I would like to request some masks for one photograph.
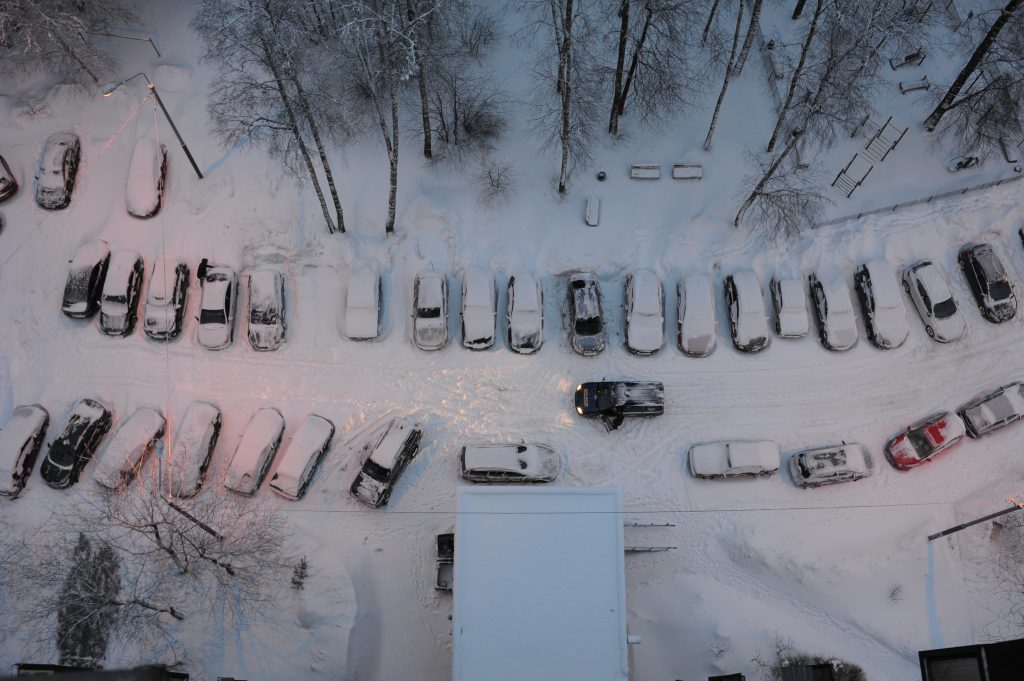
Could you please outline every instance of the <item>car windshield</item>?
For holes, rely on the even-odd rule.
[[[279,318],[278,310],[273,308],[265,309],[256,308],[251,311],[250,318],[250,322],[254,324],[265,325],[277,325]]]
[[[937,304],[934,308],[934,314],[937,319],[945,319],[950,317],[955,314],[957,310],[955,302],[952,298],[950,298]]]
[[[367,459],[362,469],[363,474],[380,483],[388,483],[389,471],[370,459]]]
[[[908,434],[908,438],[914,449],[918,458],[921,459],[927,458],[933,451],[932,445],[922,432],[913,431]]]
[[[592,335],[600,333],[602,328],[602,323],[600,317],[592,317],[586,318],[577,319],[575,325],[575,329],[578,334],[585,335]]]
[[[66,284],[64,302],[68,304],[83,300],[87,297],[88,285],[90,278],[90,269],[83,269],[69,273],[68,279]]]
[[[418,311],[418,316],[421,318],[439,318],[441,314],[440,308],[436,307],[431,308],[420,308]]]
[[[991,283],[989,291],[992,298],[996,300],[1003,300],[1009,298],[1011,294],[1011,289],[1009,283],[1005,280],[999,280]]]
[[[126,304],[127,302],[127,297],[124,295],[117,294],[119,295],[110,295],[106,296],[106,300],[113,303],[117,303]]]
[[[202,309],[200,315],[200,324],[226,324],[226,317],[223,310],[218,310]]]

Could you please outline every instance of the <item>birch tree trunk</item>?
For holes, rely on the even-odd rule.
[[[703,30],[700,42],[701,46],[705,46],[709,35],[719,3],[719,0],[713,0],[707,21]]]
[[[292,72],[290,76],[295,87],[301,110],[309,126],[323,169],[337,216],[337,227],[341,234],[345,232],[343,213],[339,195],[337,190],[332,171],[322,140],[318,126],[301,83],[296,74]]]
[[[798,0],[794,8],[791,18],[796,21],[801,15],[806,2],[806,0]]]
[[[755,0],[745,40],[734,70],[734,75],[740,75],[744,66],[752,45],[755,35],[759,28],[759,17],[761,12],[762,0]]]
[[[630,0],[621,0],[619,12],[620,25],[616,64],[613,80],[613,96],[608,131],[613,136],[618,134],[618,121],[620,114],[620,100],[622,96],[622,83],[629,26]]]
[[[561,116],[560,139],[562,149],[558,193],[564,195],[567,190],[571,127],[570,122],[572,54],[573,41],[572,28],[574,4],[572,0],[565,0],[562,30],[562,43],[560,52]]]
[[[704,143],[703,148],[705,152],[710,151],[713,135],[716,127],[719,114],[730,82],[734,74],[734,68],[739,65],[735,62],[738,42],[742,23],[744,2],[741,0],[737,4],[737,16],[735,29],[730,54],[726,67],[722,85],[716,104],[711,122]]]
[[[630,61],[630,66],[627,73],[621,96],[619,100],[619,116],[623,115],[625,111],[625,102],[629,94],[639,63],[642,52],[644,48],[653,18],[653,11],[648,4],[645,8],[645,18],[641,33],[634,48]]]
[[[795,149],[799,138],[799,134],[793,134],[790,138],[786,146],[769,167],[750,194],[741,206],[734,220],[734,226],[739,227],[749,209],[760,196],[765,186],[774,175],[783,162]]]
[[[398,100],[396,90],[398,85],[392,73],[389,84],[389,90],[391,121],[391,139],[387,146],[388,150],[390,169],[388,207],[387,217],[385,225],[386,234],[393,234],[396,215],[398,179],[399,144],[399,123]]]
[[[767,147],[768,153],[773,151],[793,101],[794,96],[816,33],[818,22],[823,9],[823,0],[816,0],[815,11],[801,50],[799,61],[788,86],[786,97],[780,110],[779,115]]]

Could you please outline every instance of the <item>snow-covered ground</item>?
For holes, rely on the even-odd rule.
[[[147,45],[121,45],[125,76],[142,69],[153,79],[206,176],[197,180],[167,125],[138,78],[108,97],[6,78],[0,90],[0,150],[23,185],[17,196],[0,206],[0,422],[19,404],[39,402],[51,410],[51,438],[78,397],[96,396],[113,409],[116,426],[139,406],[162,410],[170,431],[194,398],[216,403],[225,417],[207,488],[219,490],[225,466],[253,412],[273,406],[285,417],[284,447],[308,412],[329,417],[339,431],[306,498],[291,504],[262,489],[250,503],[278,505],[293,530],[296,554],[309,557],[311,578],[304,593],[289,592],[272,623],[239,631],[182,630],[194,672],[203,677],[434,680],[451,676],[450,595],[434,590],[434,534],[452,530],[461,445],[523,440],[549,443],[564,458],[560,485],[622,485],[627,522],[674,523],[670,528],[626,529],[626,544],[677,546],[672,552],[626,556],[628,629],[644,641],[630,650],[633,679],[696,679],[714,672],[753,672],[751,657],[768,654],[777,631],[804,651],[838,655],[861,665],[873,680],[915,679],[918,649],[973,642],[982,636],[986,591],[966,584],[957,537],[927,544],[929,533],[999,508],[1024,488],[1024,425],[964,444],[919,470],[897,473],[880,456],[883,443],[907,424],[1024,375],[1022,317],[997,327],[981,319],[955,261],[961,243],[992,241],[1024,295],[1024,252],[1016,230],[1024,224],[1020,184],[819,230],[787,243],[767,243],[755,232],[731,229],[744,146],[762,144],[772,128],[761,68],[747,68],[726,99],[712,154],[699,152],[708,113],[686,112],[659,134],[634,130],[621,143],[602,145],[563,201],[553,191],[556,160],[545,154],[524,113],[492,157],[511,166],[517,183],[507,205],[487,209],[476,201],[472,169],[423,167],[413,144],[403,147],[397,235],[383,237],[387,159],[372,137],[336,153],[349,235],[327,237],[314,198],[257,149],[221,150],[207,128],[204,99],[211,73],[198,63],[199,41],[187,28],[190,7],[153,3],[144,7],[143,24],[165,52],[159,61]],[[813,334],[799,340],[773,339],[766,351],[748,357],[732,349],[721,291],[722,278],[736,269],[752,268],[765,289],[772,273],[804,277],[818,266],[838,267],[849,278],[858,263],[884,257],[897,267],[926,256],[946,269],[969,322],[965,338],[947,346],[930,341],[908,303],[911,337],[898,351],[876,351],[865,337],[848,353],[828,353]],[[140,328],[125,340],[102,336],[95,320],[71,321],[59,312],[67,261],[80,243],[96,237],[142,254],[147,268],[165,253],[196,266],[203,256],[240,271],[239,310],[245,310],[247,271],[278,268],[286,279],[288,341],[274,353],[255,353],[239,318],[232,347],[209,353],[194,341],[200,292],[193,278],[183,336],[167,345],[147,341]],[[695,480],[686,473],[684,454],[693,443],[727,438],[772,439],[785,451],[842,440],[864,442],[877,460],[876,475],[862,482],[816,490],[798,490],[787,477],[724,482]],[[504,342],[478,353],[459,347],[460,275],[473,266],[495,272],[501,312],[509,272],[527,270],[542,277],[546,344],[535,356],[513,355]],[[422,446],[385,509],[370,512],[347,494],[367,435],[395,415],[412,415],[425,426]],[[629,421],[615,434],[574,414],[571,392],[581,381],[623,377],[664,381],[667,410],[654,420]],[[624,348],[622,303],[626,273],[641,266],[659,274],[666,293],[666,346],[653,357],[635,357]],[[686,358],[675,346],[677,280],[695,271],[712,275],[719,317],[719,347],[705,359]],[[567,272],[592,269],[600,275],[610,345],[599,357],[582,359],[570,350],[565,330]],[[32,201],[32,172],[46,135],[72,129],[82,139],[82,162],[69,209],[48,213]],[[436,354],[415,350],[411,336],[412,285],[416,272],[430,265],[450,275],[450,345]],[[124,188],[135,140],[150,136],[168,146],[169,174],[161,212],[141,221],[125,213]],[[367,343],[345,340],[343,307],[349,271],[363,260],[382,271],[385,312],[381,339]],[[51,490],[34,474],[20,499],[0,502],[0,513],[16,527],[32,528],[71,499],[96,493],[89,469],[71,491]],[[629,162],[704,162],[701,182],[630,182]],[[936,189],[900,164],[931,159],[911,141],[924,109],[917,105],[901,114],[912,130],[891,163],[916,196]],[[527,98],[526,56],[508,44],[493,62],[513,97]],[[19,635],[0,625],[0,663],[22,661]],[[600,227],[583,225],[583,203],[590,192],[603,196]],[[892,202],[864,191],[846,204],[866,208]],[[902,601],[887,597],[893,584],[903,585]],[[596,169],[608,170],[607,182],[592,180]],[[499,312],[499,340],[508,329]]]

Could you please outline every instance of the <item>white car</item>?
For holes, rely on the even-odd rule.
[[[347,337],[352,340],[371,340],[377,338],[380,332],[381,310],[381,293],[382,287],[380,274],[374,271],[366,264],[360,263],[355,266],[350,275],[346,297],[345,328]]]
[[[966,330],[966,322],[951,291],[947,280],[938,267],[928,260],[922,260],[908,267],[903,274],[902,283],[924,322],[926,331],[930,337],[939,342],[952,342],[962,337]]]
[[[958,414],[964,422],[968,437],[977,438],[1024,418],[1024,384],[1016,382],[1002,387],[995,391],[978,398],[960,408]]]
[[[789,460],[790,475],[797,486],[807,488],[858,480],[870,476],[873,470],[873,461],[866,447],[860,444],[843,442],[842,444],[804,449],[793,454]]]
[[[518,483],[554,481],[561,469],[561,460],[549,446],[541,444],[498,444],[467,446],[463,447],[460,458],[463,478],[474,482]]]
[[[204,480],[219,434],[221,425],[221,411],[215,406],[206,402],[194,401],[189,406],[174,432],[175,440],[167,461],[163,463],[161,473],[161,487],[164,494],[182,498],[194,496],[199,490]]]
[[[677,288],[678,300],[678,344],[681,351],[690,357],[703,357],[709,355],[714,349],[716,341],[716,316],[712,285],[709,276],[701,274],[690,275],[679,281]]]
[[[909,332],[904,304],[897,282],[897,276],[893,267],[887,261],[876,259],[858,266],[854,273],[854,284],[860,303],[868,337],[874,345],[882,349],[894,349],[904,344]]]
[[[49,422],[49,414],[42,406],[35,404],[16,407],[0,434],[0,495],[15,497],[21,492],[32,471],[42,445]]]
[[[335,431],[334,425],[328,420],[315,414],[309,414],[295,433],[280,459],[276,471],[269,484],[270,489],[281,496],[296,501],[303,496],[329,447]]]
[[[419,349],[429,351],[442,349],[448,342],[448,299],[447,275],[431,269],[422,271],[417,275],[414,286],[414,310],[413,329],[414,343]]]
[[[533,276],[525,272],[517,272],[510,277],[508,287],[508,305],[507,310],[509,347],[515,352],[522,354],[530,354],[539,350],[543,342],[543,296],[540,282]]]
[[[216,350],[224,348],[231,344],[233,337],[235,310],[237,294],[237,275],[232,268],[220,266],[213,266],[208,269],[202,283],[202,295],[197,336],[198,341],[205,349]]]
[[[387,504],[394,487],[402,473],[418,451],[422,430],[418,424],[403,418],[398,418],[391,421],[365,461],[350,488],[351,495],[363,504],[376,508]]]
[[[802,280],[797,278],[773,277],[770,283],[770,291],[775,317],[775,328],[777,335],[783,338],[797,338],[805,336],[809,331],[809,326],[806,295]]]
[[[149,282],[143,317],[143,326],[145,334],[152,340],[172,340],[178,336],[182,328],[190,276],[189,269],[186,264],[169,257],[162,257],[156,261]]]
[[[118,489],[127,485],[135,478],[145,463],[147,457],[159,440],[163,437],[165,429],[165,419],[158,411],[144,407],[136,410],[118,429],[99,458],[98,462],[93,471],[93,479],[102,486],[111,489]]]
[[[70,132],[52,133],[47,139],[41,152],[36,173],[36,202],[40,207],[52,210],[65,208],[69,204],[80,159],[81,144],[78,136]]]
[[[156,214],[161,206],[166,172],[166,147],[150,138],[144,138],[137,141],[132,155],[126,185],[126,209],[130,215],[140,218],[147,218]]]
[[[137,310],[142,284],[144,264],[140,254],[129,250],[117,250],[112,253],[103,286],[100,302],[100,329],[104,334],[112,336],[126,336],[132,333],[137,317]]]
[[[809,287],[818,323],[820,341],[825,348],[834,351],[844,351],[853,347],[858,339],[856,318],[851,297],[841,271],[836,268],[826,268],[809,274]]]
[[[489,272],[478,269],[472,269],[464,276],[462,294],[462,330],[464,347],[475,350],[489,349],[494,344],[496,313],[496,293],[494,276]]]
[[[626,343],[628,349],[636,355],[651,355],[660,349],[664,341],[664,300],[661,282],[655,273],[646,269],[640,269],[630,275],[627,280],[625,291],[625,304],[626,314],[625,321]]]
[[[268,407],[259,409],[251,418],[233,455],[225,474],[224,487],[239,494],[251,496],[257,491],[270,467],[282,439],[285,423],[283,416],[277,409]]]
[[[286,332],[284,276],[276,270],[256,270],[249,275],[248,286],[248,327],[247,334],[250,345],[255,351],[270,351],[278,349],[284,341]]]
[[[763,350],[768,344],[768,328],[763,296],[756,276],[752,271],[743,270],[727,276],[724,283],[725,298],[729,312],[731,333],[735,347],[742,352],[754,353]]]
[[[700,478],[723,478],[741,476],[769,476],[775,473],[780,465],[780,452],[776,443],[769,441],[722,441],[694,445],[689,451],[688,462],[691,475]]]

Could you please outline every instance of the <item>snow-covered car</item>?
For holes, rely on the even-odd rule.
[[[200,401],[192,401],[174,432],[175,440],[169,456],[163,466],[161,487],[163,494],[181,498],[192,497],[198,492],[202,484],[218,439],[222,420],[221,412],[215,405]]]
[[[709,479],[748,476],[752,477],[773,475],[780,467],[780,453],[777,443],[770,441],[722,441],[698,444],[691,447],[688,454],[689,470],[694,477]]]
[[[858,340],[858,334],[854,309],[849,290],[840,270],[831,268],[825,268],[818,272],[812,272],[809,276],[809,288],[818,324],[820,341],[825,348],[834,351],[843,351],[852,348]]]
[[[369,456],[364,462],[350,489],[352,496],[363,504],[376,508],[387,504],[394,487],[404,470],[417,452],[422,434],[422,430],[418,424],[403,418],[396,418],[389,423],[383,434],[373,447]]]
[[[274,475],[268,485],[271,490],[287,499],[296,500],[303,496],[329,447],[335,431],[334,425],[327,419],[315,414],[308,414],[282,454]]]
[[[126,209],[130,215],[140,218],[149,218],[160,210],[165,183],[167,150],[163,144],[158,144],[153,138],[144,138],[137,141],[131,158],[126,185]]]
[[[97,239],[83,243],[77,250],[70,264],[63,295],[62,312],[67,316],[73,318],[87,318],[94,314],[99,307],[100,297],[111,255],[109,246],[106,241]]]
[[[761,289],[755,274],[747,269],[726,276],[724,283],[724,293],[730,317],[730,328],[734,346],[742,352],[754,353],[763,350],[768,344],[768,328],[764,302]]]
[[[788,459],[791,477],[797,486],[807,488],[858,480],[870,476],[873,471],[873,460],[866,447],[861,444],[844,442],[841,444],[810,448],[796,452]]]
[[[258,410],[251,418],[225,472],[224,487],[241,495],[252,496],[257,491],[271,465],[280,444],[285,426],[284,418],[276,408],[266,407]]]
[[[250,345],[255,351],[270,351],[278,349],[284,341],[286,332],[284,278],[282,274],[275,270],[258,270],[251,273],[248,280],[248,325],[247,334]]]
[[[73,132],[52,133],[47,139],[41,152],[36,173],[36,202],[40,207],[53,210],[65,208],[69,204],[80,158],[80,140]]]
[[[82,469],[92,457],[99,444],[110,428],[112,421],[112,415],[109,409],[96,400],[85,398],[75,404],[60,435],[50,446],[49,450],[40,467],[40,476],[50,486],[57,489],[66,488],[77,482]]]
[[[655,272],[645,269],[638,269],[627,278],[625,289],[625,332],[627,349],[636,355],[651,355],[660,349],[664,341],[664,297],[661,283]]]
[[[18,184],[9,166],[3,156],[0,156],[0,202],[4,201],[12,196],[17,192]]]
[[[463,447],[460,458],[461,462],[461,474],[464,479],[476,482],[515,483],[537,483],[554,481],[561,469],[561,459],[548,445],[534,443],[524,444],[499,444],[475,445]]]
[[[579,272],[570,276],[568,282],[569,310],[569,335],[570,343],[574,351],[583,356],[594,356],[603,351],[606,343],[606,337],[601,306],[600,286],[596,274],[589,272]]]
[[[414,285],[414,308],[413,329],[414,343],[421,350],[431,351],[443,348],[448,343],[448,292],[447,275],[432,269],[421,271],[417,276]]]
[[[178,336],[182,330],[190,273],[187,265],[172,258],[162,257],[156,261],[151,274],[144,308],[143,321],[144,332],[151,340],[172,340]]]
[[[377,338],[380,332],[382,287],[380,274],[371,269],[367,264],[359,263],[353,269],[350,275],[346,297],[345,326],[347,338],[354,340],[371,340]]]
[[[144,265],[142,257],[138,253],[128,250],[117,250],[112,253],[104,282],[101,296],[99,326],[104,334],[112,336],[126,336],[131,334],[136,323],[138,303],[141,291]]]
[[[463,346],[470,349],[477,350],[490,348],[494,344],[496,313],[496,292],[494,276],[490,272],[473,268],[464,275],[462,294],[462,324]]]
[[[677,339],[680,350],[685,354],[692,357],[705,357],[714,350],[716,341],[716,318],[713,289],[710,279],[707,275],[697,274],[687,276],[678,282],[677,288],[678,300],[678,324]]]
[[[144,465],[149,454],[165,433],[165,420],[159,412],[153,409],[143,407],[136,410],[116,431],[99,457],[93,471],[93,479],[101,486],[112,489],[118,489],[129,484],[138,474]]]
[[[967,245],[962,248],[958,257],[959,263],[972,291],[980,311],[986,320],[995,323],[1003,323],[1013,318],[1017,311],[1017,301],[1010,281],[1003,264],[989,243]]]
[[[41,448],[49,421],[49,414],[43,407],[37,404],[18,406],[0,433],[0,495],[15,497],[22,491],[33,469],[35,461]]]
[[[896,469],[906,470],[931,460],[934,456],[950,448],[962,440],[966,433],[965,424],[959,416],[950,412],[944,412],[929,417],[912,425],[904,432],[890,439],[885,446],[885,456]]]
[[[510,348],[515,352],[522,354],[530,354],[539,350],[543,342],[543,295],[539,280],[529,273],[519,272],[510,276],[508,287],[507,315],[508,323],[508,339]]]
[[[937,266],[928,260],[922,260],[908,267],[903,273],[902,284],[915,306],[925,325],[925,329],[929,336],[940,342],[951,342],[960,338],[966,330],[966,322],[951,291],[946,279]]]
[[[664,414],[664,387],[661,382],[639,381],[602,381],[583,383],[576,387],[574,398],[575,407],[578,414],[587,418],[600,418],[608,430],[614,430],[621,426],[625,417],[650,417]]]
[[[777,335],[783,338],[797,338],[805,336],[809,331],[809,326],[806,295],[802,280],[797,278],[775,276],[770,280],[770,292],[775,319],[775,330]]]
[[[972,438],[977,438],[1024,418],[1024,383],[1014,382],[969,402],[956,411],[964,422],[967,435]]]
[[[231,344],[233,339],[235,308],[237,293],[237,274],[232,268],[221,266],[212,266],[207,271],[202,283],[202,293],[197,340],[205,349],[216,350],[224,348]]]
[[[854,285],[860,304],[868,338],[873,344],[882,349],[893,349],[903,345],[909,333],[904,303],[897,282],[897,276],[895,270],[887,260],[876,259],[859,265],[854,271]]]

